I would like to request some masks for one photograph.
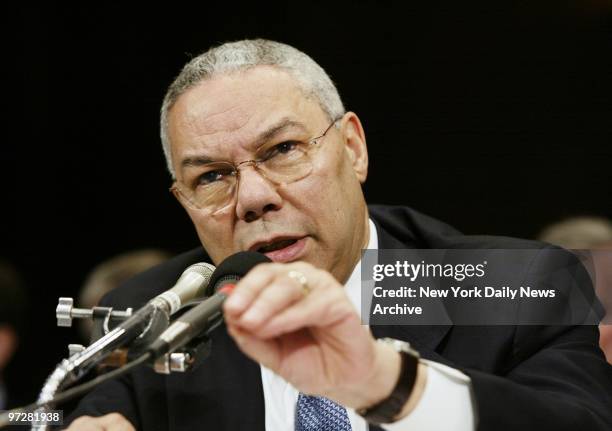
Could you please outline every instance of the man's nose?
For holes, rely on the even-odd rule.
[[[266,212],[280,209],[282,205],[282,199],[277,190],[277,186],[260,173],[254,166],[245,166],[240,169],[240,175],[237,193],[236,211],[238,218],[247,222],[252,222],[263,216]]]

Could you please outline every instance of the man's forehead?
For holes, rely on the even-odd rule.
[[[259,125],[263,122],[274,121],[273,117],[301,116],[306,105],[314,103],[304,93],[293,78],[286,72],[270,67],[257,67],[248,70],[220,76],[203,82],[180,96],[170,113],[170,123],[176,127],[175,132],[185,132],[199,136],[243,130],[248,123]]]

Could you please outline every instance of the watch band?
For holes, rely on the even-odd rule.
[[[357,410],[358,414],[365,418],[368,423],[376,425],[393,422],[396,417],[401,411],[411,394],[416,381],[419,360],[420,356],[417,351],[411,348],[409,343],[402,341],[389,338],[384,338],[377,341],[388,344],[395,348],[400,354],[401,358],[401,365],[399,378],[394,388],[388,397],[371,407]]]

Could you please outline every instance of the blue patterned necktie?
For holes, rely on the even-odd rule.
[[[322,397],[305,395],[300,392],[297,402],[295,420],[295,431],[350,431],[352,430],[346,409],[342,406],[326,398]]]

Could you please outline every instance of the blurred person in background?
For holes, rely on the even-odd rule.
[[[0,260],[0,411],[10,408],[17,404],[15,393],[16,389],[15,384],[6,381],[8,375],[7,368],[11,360],[14,356],[17,350],[19,344],[20,336],[23,336],[23,329],[26,304],[26,297],[24,285],[22,280],[15,268],[8,262]]]
[[[544,228],[537,239],[565,248],[577,250],[584,249],[594,250],[593,256],[594,284],[597,295],[607,312],[607,316],[603,319],[604,323],[599,326],[600,332],[600,346],[606,355],[608,362],[612,364],[612,238],[612,222],[606,218],[581,216],[582,217],[572,217],[550,225]]]
[[[154,249],[139,249],[114,256],[96,265],[87,276],[86,280],[79,293],[77,301],[78,306],[84,308],[91,308],[98,305],[99,301],[104,295],[136,275],[149,269],[165,261],[171,257],[170,254],[162,250]],[[84,341],[89,342],[91,337],[92,323],[91,319],[79,319],[78,325],[80,334]]]

